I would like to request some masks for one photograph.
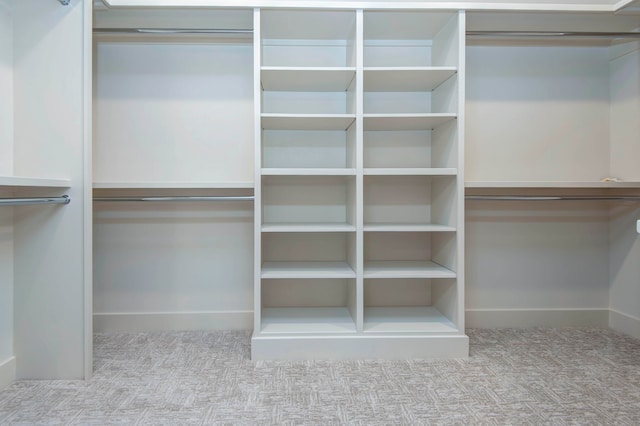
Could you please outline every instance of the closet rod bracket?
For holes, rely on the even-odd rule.
[[[61,4],[67,6],[65,5],[69,5],[70,0],[59,0],[59,1]]]

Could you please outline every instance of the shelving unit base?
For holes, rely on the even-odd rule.
[[[346,336],[333,335],[311,336],[262,335],[254,332],[251,344],[251,359],[255,361],[275,359],[280,360],[337,360],[360,359],[467,359],[469,352],[469,340],[467,336],[462,334],[430,335],[415,335],[373,336],[361,334]]]

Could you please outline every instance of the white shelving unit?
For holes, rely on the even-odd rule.
[[[256,154],[260,159],[256,169],[256,216],[258,237],[256,244],[255,321],[252,348],[252,358],[396,357],[394,350],[420,357],[466,357],[469,349],[463,321],[462,200],[462,124],[464,52],[464,13],[377,11],[263,10],[256,14],[261,30],[255,37],[258,94]],[[316,350],[321,340],[334,350]]]

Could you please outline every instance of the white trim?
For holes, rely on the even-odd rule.
[[[609,327],[609,309],[587,308],[583,309],[466,309],[466,328],[517,328],[540,327],[584,326]]]
[[[428,339],[423,336],[368,336],[361,335],[335,336],[260,336],[253,335],[251,347],[251,360],[262,360],[275,359],[279,360],[358,359],[449,359],[453,358],[464,359],[468,358],[469,348],[469,338],[465,335],[430,336]]]
[[[616,12],[621,10],[629,6],[631,6],[638,0],[620,0],[615,4],[614,9]]]
[[[10,357],[10,358],[1,363],[0,364],[0,391],[4,389],[10,385],[15,381],[16,375],[16,361],[15,357]]]
[[[470,328],[516,328],[539,327],[583,326],[608,327],[640,339],[640,319],[614,310],[594,308],[585,309],[466,309],[466,326]],[[142,313],[94,313],[94,332],[126,332],[188,330],[249,330],[253,328],[253,311],[213,311],[209,312],[164,312]]]
[[[609,327],[614,330],[631,336],[635,338],[640,339],[640,318],[633,316],[611,309],[609,311]]]
[[[624,1],[615,4],[610,1],[603,1],[597,4],[559,3],[511,2],[467,2],[447,1],[433,2],[416,0],[410,1],[388,1],[354,0],[339,2],[329,2],[322,0],[105,0],[108,6],[117,7],[221,7],[246,8],[256,7],[261,8],[295,8],[370,9],[408,9],[443,10],[456,10],[513,11],[562,11],[585,12],[615,12]]]
[[[253,311],[209,311],[205,312],[162,312],[140,313],[93,313],[93,331],[97,333],[124,332],[180,331],[187,330],[251,330],[253,326]]]

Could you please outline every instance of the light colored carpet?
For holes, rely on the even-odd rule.
[[[243,332],[187,332],[173,333],[99,334],[95,336],[95,377],[88,381],[24,381],[16,383],[0,393],[0,425],[63,424],[101,425],[116,424],[347,424],[362,425],[385,424],[567,424],[640,425],[640,341],[603,329],[564,328],[560,329],[535,329],[469,330],[471,352],[469,360],[439,361],[252,362],[249,358],[250,334]]]

